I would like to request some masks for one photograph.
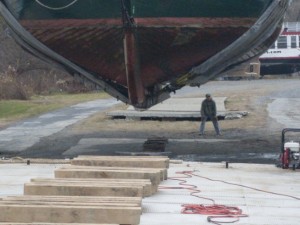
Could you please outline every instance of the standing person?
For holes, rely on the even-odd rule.
[[[200,135],[204,135],[205,125],[206,122],[208,118],[209,119],[213,122],[214,128],[217,136],[219,136],[221,135],[218,123],[217,116],[217,110],[215,101],[212,98],[210,94],[206,94],[206,99],[202,102],[201,109],[201,122],[200,131]]]

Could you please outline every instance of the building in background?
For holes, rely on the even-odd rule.
[[[300,71],[300,22],[286,22],[283,26],[283,30],[281,34],[278,38],[276,42],[271,46],[269,50],[265,52],[262,56],[259,57],[260,67],[260,75],[264,76],[265,75],[283,75],[292,74],[296,73]]]

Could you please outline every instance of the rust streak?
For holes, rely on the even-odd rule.
[[[139,62],[137,53],[136,38],[133,29],[127,29],[125,33],[124,42],[124,48],[125,62],[126,70],[127,82],[129,98],[131,102],[131,104],[135,105],[141,103],[143,103],[145,99],[144,89],[140,75]]]

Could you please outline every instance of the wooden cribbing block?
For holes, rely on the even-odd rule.
[[[160,172],[154,171],[139,171],[138,169],[132,170],[111,170],[91,169],[69,168],[67,169],[62,168],[55,170],[55,178],[104,178],[125,179],[149,179],[154,186],[155,186],[159,184],[161,180],[161,176]]]
[[[151,168],[169,168],[169,158],[165,157],[138,157],[129,156],[131,157],[121,156],[78,156],[78,157],[72,160],[71,163],[73,165],[94,166],[98,166],[119,167],[130,167]]]
[[[142,186],[137,186],[133,187],[131,184],[127,185],[123,184],[122,185],[98,184],[97,185],[93,184],[89,184],[83,183],[85,184],[63,183],[26,183],[24,186],[24,195],[51,195],[74,196],[123,196],[138,197],[142,197],[144,192]]]
[[[165,159],[169,160],[168,156],[157,156],[153,155],[155,156],[121,156],[122,157],[120,158],[125,158],[142,159],[157,159],[162,160],[160,159]],[[80,155],[76,157],[79,158],[116,158],[121,157],[119,156],[109,156],[93,155]]]
[[[60,167],[62,169],[77,169],[94,170],[113,170],[117,171],[122,170],[129,170],[136,171],[137,169],[137,168],[131,167],[111,167],[93,166],[87,166],[71,165],[68,165]],[[160,180],[163,181],[167,179],[167,169],[153,168],[138,168],[138,169],[139,171],[152,172],[156,172],[160,173]]]
[[[15,206],[14,204],[8,205],[0,202],[0,222],[19,223],[64,223],[107,224],[137,225],[140,221],[141,211],[142,213],[141,207],[129,207],[107,206],[87,206],[77,205],[79,206],[71,205],[64,206],[62,205],[42,205],[29,203],[20,205],[16,204]]]
[[[136,206],[141,206],[142,201],[142,197],[124,197],[102,196],[91,196],[93,197],[85,196],[49,196],[29,195],[24,195],[20,196],[9,196],[1,198],[1,200],[6,201],[30,202],[53,202],[58,203],[56,202],[69,203],[79,203],[77,204],[85,203],[83,204],[90,203],[96,203],[100,205],[100,204],[107,203],[119,203],[117,204],[130,203],[138,205]]]
[[[0,225],[82,225],[84,224],[74,223],[70,223],[72,224],[68,223],[18,223],[4,222],[0,222]],[[117,224],[96,224],[99,225],[119,225]],[[83,225],[96,225],[94,224],[86,224],[86,223]]]
[[[97,185],[108,185],[115,186],[124,185],[128,186],[130,185],[134,187],[139,186],[143,187],[143,196],[146,197],[153,195],[157,191],[157,187],[153,186],[149,179],[107,179],[103,178],[97,179],[75,179],[69,178],[71,179],[65,178],[58,178],[54,179],[46,178],[35,178],[31,179],[32,184],[33,183],[54,184],[54,183],[63,184],[77,184],[92,185],[96,186]]]
[[[75,223],[69,224],[71,223],[17,223],[5,222],[7,223],[0,222],[0,225],[82,225],[82,224]],[[99,225],[118,225],[116,224],[96,224]],[[94,224],[86,224],[86,222],[84,225],[96,225]]]
[[[51,206],[55,204],[57,206],[79,206],[79,204],[78,203],[68,202],[69,203],[61,202],[51,202],[45,201],[41,202],[37,201],[27,201],[9,200],[4,200],[0,202],[2,203],[0,204],[10,205],[26,205],[30,204],[47,206]],[[141,207],[136,204],[132,203],[100,203],[102,204],[96,203],[82,203],[81,206],[97,207],[99,206],[104,207],[108,206],[109,207],[117,206],[115,207]]]

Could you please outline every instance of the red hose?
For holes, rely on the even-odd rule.
[[[183,208],[181,212],[183,214],[195,214],[208,215],[207,220],[211,223],[218,225],[225,223],[234,223],[238,221],[240,217],[246,217],[248,215],[242,214],[242,210],[237,207],[233,207],[222,205],[216,205],[214,199],[203,197],[196,194],[202,193],[197,186],[193,185],[187,183],[186,178],[191,178],[196,175],[191,171],[184,171],[182,172],[177,172],[177,174],[181,174],[185,177],[171,177],[167,179],[178,181],[182,187],[172,187],[160,186],[159,189],[183,189],[191,191],[190,194],[192,196],[210,201],[213,205],[206,205],[186,204],[182,205]],[[227,221],[220,221],[221,218]]]
[[[233,223],[238,222],[241,217],[248,217],[248,215],[242,213],[242,210],[237,207],[233,207],[222,205],[204,205],[184,204],[186,205],[181,205],[183,206],[182,213],[185,214],[194,214],[209,215],[207,219],[210,223],[218,224],[229,223]],[[224,219],[224,221],[220,221],[220,219]]]
[[[193,176],[209,180],[215,182],[220,182],[231,185],[238,186],[245,188],[251,189],[257,191],[275,195],[288,197],[296,200],[300,200],[300,198],[293,196],[272,192],[266,191],[259,189],[238,184],[228,182],[220,180],[216,180],[195,174],[194,175],[194,171],[185,171],[181,172],[177,172],[176,174],[184,175],[184,177],[172,177],[167,179],[178,181],[182,187],[172,187],[160,186],[159,189],[183,189],[191,191],[190,195],[199,198],[207,200],[212,202],[212,205],[208,205],[186,204],[182,205],[183,208],[181,212],[184,214],[194,214],[209,215],[207,218],[208,222],[219,225],[226,223],[233,223],[238,222],[240,218],[249,216],[243,213],[242,210],[237,207],[228,206],[222,205],[217,205],[213,199],[199,196],[197,194],[201,193],[197,186],[193,185],[187,183],[186,178],[192,178]],[[223,221],[220,220],[223,219]]]

